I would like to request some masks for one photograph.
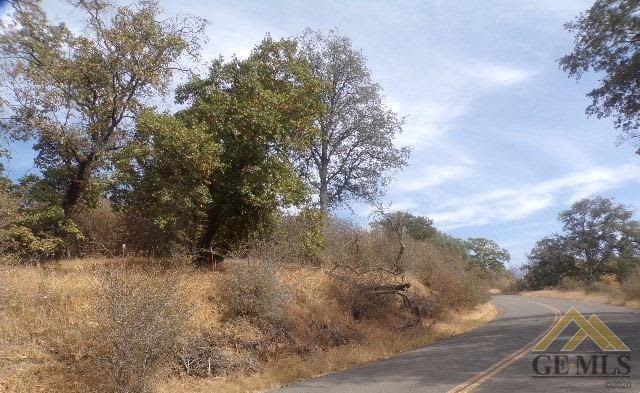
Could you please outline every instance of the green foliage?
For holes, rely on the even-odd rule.
[[[49,221],[54,226],[44,230],[30,228],[35,237],[40,237],[39,232],[74,232],[65,227],[82,208],[96,203],[104,189],[101,183],[110,169],[115,154],[131,141],[134,134],[133,119],[146,103],[166,91],[178,61],[183,55],[197,48],[198,38],[203,26],[203,20],[191,18],[161,18],[158,4],[153,1],[140,1],[133,5],[124,6],[108,1],[82,1],[69,3],[74,9],[67,14],[82,17],[81,25],[73,31],[64,23],[52,24],[37,0],[12,1],[13,11],[12,20],[0,26],[0,50],[3,60],[1,65],[10,97],[3,97],[10,116],[3,129],[9,129],[11,138],[32,139],[38,152],[36,163],[42,174],[38,180],[30,182],[35,188],[32,192],[40,194],[36,199],[45,204],[43,212],[31,212],[39,226]],[[47,212],[59,212],[61,208],[65,219],[61,222],[40,217]]]
[[[299,234],[299,246],[301,249],[303,258],[310,260],[318,260],[327,244],[324,235],[324,227],[326,223],[326,216],[318,209],[305,208],[295,218],[298,222],[302,230]]]
[[[510,254],[507,250],[502,248],[497,244],[489,239],[479,238],[470,238],[465,241],[465,245],[469,256],[469,264],[486,272],[491,271],[497,273],[505,271],[505,263],[509,262],[510,258]]]
[[[297,175],[290,159],[292,152],[305,149],[317,131],[312,122],[322,108],[318,92],[320,84],[311,73],[307,63],[297,55],[295,41],[287,40],[276,41],[267,36],[253,51],[247,60],[214,61],[207,78],[195,77],[192,81],[178,90],[178,101],[189,106],[177,115],[188,127],[202,127],[219,146],[219,165],[208,178],[201,179],[208,189],[210,201],[207,207],[206,227],[201,237],[200,248],[206,248],[213,242],[216,248],[227,249],[253,233],[272,231],[277,208],[303,203],[307,196],[307,187]]]
[[[593,199],[584,199],[573,204],[571,208],[561,213],[558,220],[563,224],[565,252],[574,257],[586,280],[591,281],[598,278],[604,271],[606,263],[612,259],[622,255],[632,256],[638,256],[640,252],[640,222],[632,220],[633,212],[623,205],[614,203],[609,199],[597,197]]]
[[[436,237],[437,230],[433,227],[433,222],[429,217],[417,216],[407,212],[401,211],[397,211],[384,215],[386,217],[371,224],[375,228],[380,228],[386,231],[394,231],[396,227],[401,228],[402,231],[410,236],[415,240],[422,241]]]
[[[638,33],[640,29],[639,4],[634,0],[597,0],[589,10],[579,15],[575,21],[566,24],[566,29],[575,34],[574,50],[560,60],[560,66],[571,76],[578,78],[585,72],[592,71],[600,76],[600,85],[587,95],[593,100],[586,113],[599,117],[614,117],[616,127],[622,130],[623,136],[640,147],[640,134],[638,130],[640,123],[640,113],[638,103],[640,99],[640,86],[637,75],[640,70],[640,55],[638,44]]]
[[[68,251],[71,243],[83,240],[83,235],[73,220],[67,219],[61,206],[55,203],[56,196],[52,189],[55,185],[51,183],[52,177],[43,177],[29,176],[22,179],[19,185],[8,188],[8,196],[13,199],[13,220],[5,226],[4,244],[7,250],[24,259],[41,260],[60,257]]]
[[[157,237],[158,245],[146,245],[156,250],[167,250],[176,244],[191,249],[193,240],[201,233],[207,207],[211,202],[207,186],[214,172],[219,166],[219,147],[203,126],[186,127],[179,118],[166,114],[156,114],[150,111],[144,111],[137,118],[137,137],[135,142],[121,152],[118,162],[118,184],[112,191],[112,198],[120,208],[124,210],[131,216],[140,216],[150,221],[154,228],[164,234]]]
[[[574,258],[568,256],[564,254],[562,245],[558,243],[558,239],[543,239],[537,242],[528,257],[528,263],[523,266],[525,273],[524,277],[528,285],[531,289],[541,289],[545,287],[558,285],[562,280],[565,275],[573,275],[577,273],[577,269]]]
[[[525,277],[533,289],[556,285],[565,277],[577,277],[591,283],[597,280],[602,273],[611,272],[623,277],[638,262],[640,254],[640,222],[633,220],[633,212],[623,205],[614,203],[609,199],[598,197],[592,199],[584,199],[575,203],[568,209],[559,214],[559,220],[563,226],[563,234],[540,240],[529,256],[529,262],[525,267],[526,272]]]
[[[579,275],[579,270],[574,257],[567,254],[563,238],[556,235],[538,241],[528,257],[528,263],[523,266],[525,273],[524,277],[527,284],[531,289],[541,289],[545,287],[556,286],[566,277],[573,277]]]

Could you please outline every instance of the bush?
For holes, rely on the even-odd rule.
[[[224,263],[227,264],[224,280],[223,278],[219,287],[218,298],[223,305],[223,314],[225,318],[230,319],[241,317],[250,317],[273,322],[281,320],[283,316],[283,308],[286,302],[287,294],[285,287],[277,277],[275,266],[254,259],[248,260],[231,259]]]
[[[484,274],[480,271],[470,267],[467,262],[464,255],[460,253],[459,249],[444,243],[423,243],[415,246],[415,250],[412,256],[411,267],[415,274],[429,287],[442,310],[451,308],[456,309],[474,307],[487,301],[489,297],[488,290],[488,283]]]
[[[151,376],[156,372],[161,360],[168,359],[176,343],[178,335],[187,316],[179,303],[179,290],[177,284],[177,276],[173,273],[114,267],[99,276],[100,292],[92,311],[96,319],[87,333],[87,356],[72,362],[74,371],[79,379],[93,391],[116,392],[146,392],[151,390]]]
[[[558,289],[562,291],[575,291],[586,290],[587,285],[584,280],[574,277],[563,277],[558,285]]]
[[[110,257],[119,256],[121,253],[123,243],[129,243],[127,235],[127,223],[124,214],[114,211],[109,201],[105,199],[100,201],[94,208],[87,208],[74,220],[84,237],[79,250],[82,255],[102,255]]]
[[[640,268],[637,268],[631,271],[623,282],[621,288],[625,297],[630,300],[636,299],[640,299]]]

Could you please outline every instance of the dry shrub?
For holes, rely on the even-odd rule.
[[[622,291],[626,299],[631,300],[640,299],[640,268],[636,268],[627,276],[621,286]]]
[[[99,282],[99,291],[91,313],[95,319],[86,332],[86,341],[85,354],[76,359],[69,359],[71,368],[78,379],[93,391],[102,392],[144,392],[150,390],[150,379],[157,369],[162,360],[168,359],[186,317],[184,308],[179,302],[180,296],[175,273],[112,266],[98,276]]]
[[[123,243],[128,243],[127,228],[126,217],[121,213],[114,211],[108,200],[102,200],[93,208],[88,208],[80,214],[74,220],[83,234],[85,238],[81,245],[81,253],[85,255],[101,255],[111,257],[121,255],[121,248]]]
[[[605,273],[600,276],[599,281],[604,285],[609,286],[615,288],[619,288],[620,286],[620,282],[619,282],[617,274],[613,273]]]
[[[223,334],[211,334],[205,333],[198,336],[186,338],[179,346],[176,355],[175,367],[180,372],[190,376],[200,377],[225,376],[239,371],[252,372],[258,370],[258,359],[252,344],[241,340],[234,340],[231,336]]]
[[[470,268],[464,256],[458,250],[447,245],[428,243],[414,244],[412,255],[411,264],[414,274],[422,280],[432,292],[430,303],[434,317],[445,311],[452,309],[472,308],[487,301],[489,287],[485,275],[476,269]]]
[[[578,278],[574,277],[565,277],[559,282],[558,288],[562,291],[575,291],[586,290],[587,285],[584,281]]]
[[[256,259],[244,260],[235,259],[225,261],[226,267],[225,277],[220,282],[217,297],[223,305],[223,314],[226,319],[232,319],[242,317],[249,317],[267,321],[280,321],[283,316],[283,308],[286,302],[287,296],[286,288],[277,276],[276,266]]]

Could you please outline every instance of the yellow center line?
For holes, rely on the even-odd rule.
[[[521,358],[533,348],[536,344],[555,324],[560,319],[561,311],[554,307],[547,304],[533,301],[535,303],[539,304],[548,308],[554,312],[554,321],[546,330],[529,343],[510,355],[494,364],[460,384],[447,391],[447,393],[467,393],[472,392],[480,385],[484,383],[491,378],[510,365],[514,363]]]

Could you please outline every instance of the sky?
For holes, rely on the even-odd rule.
[[[167,15],[188,14],[208,19],[208,43],[203,47],[202,60],[236,54],[242,58],[268,33],[277,38],[300,34],[307,27],[324,31],[334,29],[352,39],[353,45],[364,53],[375,81],[383,87],[387,105],[406,118],[403,134],[395,142],[413,148],[408,167],[396,174],[383,200],[389,209],[398,209],[432,218],[438,228],[456,237],[484,237],[492,239],[511,252],[513,266],[520,266],[537,240],[561,229],[556,219],[558,213],[579,199],[597,195],[610,197],[635,209],[640,208],[640,158],[631,146],[619,143],[612,121],[588,118],[583,111],[590,102],[584,95],[598,84],[598,75],[586,75],[577,83],[558,68],[557,60],[572,49],[572,37],[562,26],[591,5],[590,1],[567,0],[495,1],[363,1],[185,1],[160,1]],[[33,169],[33,153],[29,145],[13,145],[13,159],[7,168],[14,179]],[[45,7],[53,20],[75,17],[61,1],[44,0]],[[371,207],[355,204],[351,210],[339,212],[361,223],[367,223]]]

